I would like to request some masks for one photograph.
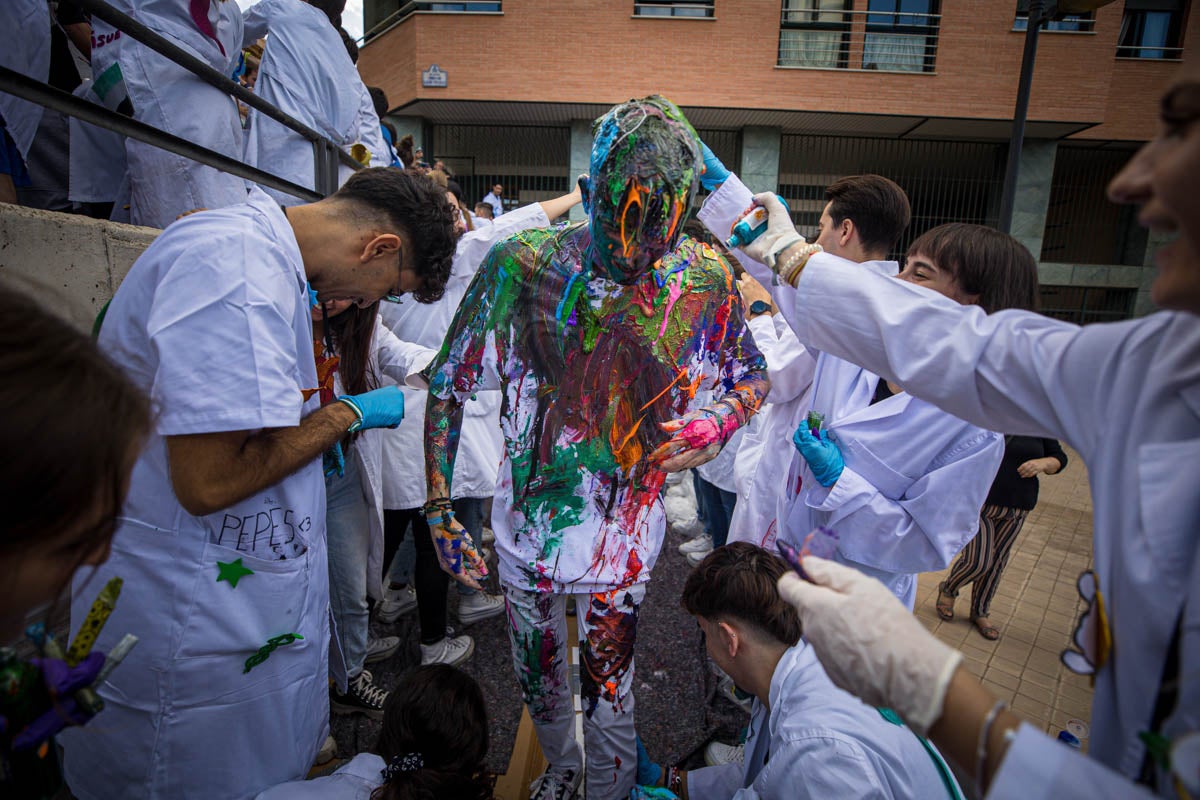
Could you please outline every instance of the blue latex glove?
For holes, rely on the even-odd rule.
[[[310,306],[314,308],[318,307],[319,303],[317,291],[309,284],[306,284],[310,305]]]
[[[663,787],[651,786],[635,786],[630,793],[629,800],[679,800],[678,796],[669,790]]]
[[[838,446],[829,436],[828,432],[822,429],[814,436],[807,424],[800,424],[793,436],[793,443],[802,456],[808,463],[818,483],[825,487],[829,487],[836,483],[845,468],[845,462]]]
[[[92,715],[80,709],[72,696],[77,690],[94,682],[105,661],[105,654],[93,649],[76,667],[70,667],[62,660],[51,658],[35,658],[30,661],[41,670],[42,680],[53,705],[14,736],[11,745],[14,751],[30,750],[65,728],[72,725],[84,725]]]
[[[342,396],[337,399],[349,406],[358,414],[358,419],[348,430],[352,432],[360,430],[379,428],[396,428],[404,418],[404,395],[398,386],[391,385],[353,396]]]
[[[654,786],[659,783],[663,773],[662,767],[651,760],[641,739],[638,735],[636,739],[637,751],[637,765],[636,782],[641,785]]]
[[[713,191],[730,177],[730,172],[716,156],[706,143],[701,142],[702,155],[705,169],[700,178],[701,185],[708,191]]]

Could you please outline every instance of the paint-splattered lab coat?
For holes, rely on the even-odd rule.
[[[505,443],[493,521],[502,582],[520,589],[557,592],[597,592],[646,581],[658,555],[666,526],[660,491],[666,474],[649,464],[647,455],[668,438],[657,425],[697,407],[696,391],[714,387],[718,396],[735,391],[748,407],[757,408],[766,389],[765,363],[746,331],[731,271],[711,248],[687,238],[634,286],[626,287],[577,268],[588,261],[585,228],[528,230],[500,243],[491,252],[471,286],[431,371],[431,394],[464,400],[479,389],[500,386],[503,396],[501,422]],[[495,346],[498,380],[485,369],[489,345]]]

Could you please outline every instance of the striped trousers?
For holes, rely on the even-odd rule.
[[[971,618],[986,617],[991,602],[1010,554],[1012,546],[1028,515],[1028,510],[1010,508],[993,505],[984,505],[980,514],[979,532],[966,546],[952,566],[949,576],[939,589],[944,594],[951,597],[957,597],[959,591],[966,583],[972,583]]]

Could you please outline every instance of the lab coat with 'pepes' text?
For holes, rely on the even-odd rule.
[[[1194,314],[1163,312],[1142,319],[1080,327],[1030,312],[1006,311],[988,315],[978,308],[935,297],[916,287],[871,276],[852,278],[827,256],[813,256],[802,275],[796,297],[799,340],[873,370],[953,414],[1006,433],[1056,438],[1076,448],[1088,468],[1093,500],[1095,569],[1114,640],[1109,660],[1097,671],[1088,756],[1048,742],[1039,732],[1023,727],[992,784],[991,797],[1017,798],[1127,796],[1143,766],[1144,748],[1138,734],[1149,729],[1173,637],[1177,642],[1179,695],[1160,732],[1172,741],[1200,730],[1200,562],[1200,491],[1196,490],[1195,465],[1200,462],[1200,320]]]

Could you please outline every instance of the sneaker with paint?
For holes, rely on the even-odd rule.
[[[505,608],[505,602],[503,597],[498,595],[492,595],[482,592],[476,592],[470,595],[465,595],[460,598],[457,614],[460,623],[465,626],[497,615],[503,612]]]
[[[385,659],[391,656],[399,649],[400,643],[399,637],[395,636],[386,636],[378,638],[368,638],[366,648],[365,663],[374,663]]]
[[[378,608],[377,617],[380,622],[391,623],[417,606],[417,597],[414,589],[410,584],[397,589],[390,587],[386,589],[385,595]]]
[[[704,754],[705,762],[708,766],[716,766],[733,763],[741,764],[744,762],[745,744],[729,745],[716,741],[712,741],[706,746]]]
[[[697,536],[680,544],[677,551],[686,556],[692,553],[701,553],[701,558],[713,549],[712,537],[706,533]]]
[[[533,782],[530,787],[530,800],[570,800],[576,797],[582,778],[582,771],[574,769],[557,770],[549,766],[546,771]]]
[[[331,695],[331,705],[333,713],[338,714],[363,713],[376,720],[383,719],[383,708],[389,693],[375,684],[371,673],[365,669],[349,681],[347,692],[343,694],[334,689]]]
[[[448,636],[436,643],[430,645],[420,644],[422,666],[434,664],[445,664],[451,666],[457,666],[464,662],[473,654],[474,646],[473,639],[469,636],[464,635],[455,637]]]

